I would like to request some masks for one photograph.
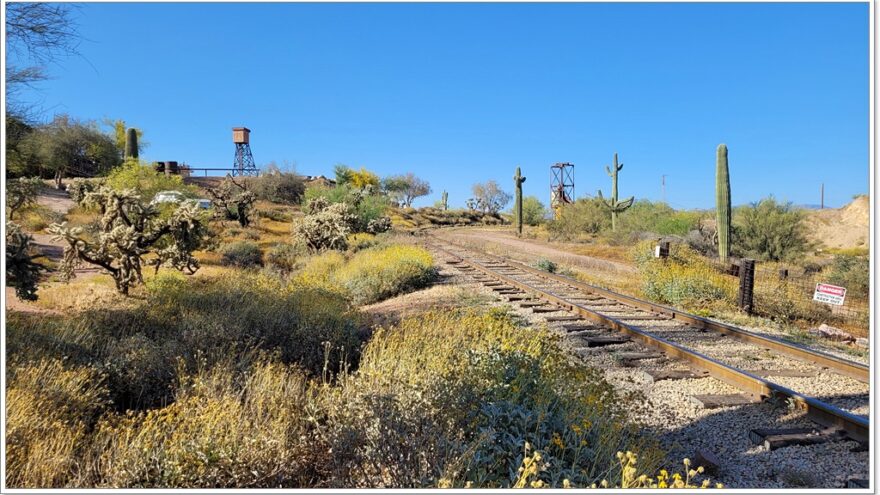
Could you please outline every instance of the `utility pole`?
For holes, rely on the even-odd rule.
[[[824,183],[822,183],[820,187],[820,209],[824,209]]]
[[[666,202],[665,181],[665,178],[668,176],[664,174],[665,175],[661,175],[661,182],[662,200],[665,204]]]

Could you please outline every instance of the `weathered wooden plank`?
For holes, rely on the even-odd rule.
[[[576,316],[552,316],[544,318],[548,322],[553,322],[574,321],[580,321],[582,317]]]
[[[842,439],[845,437],[845,431],[839,428],[828,428],[817,432],[805,433],[793,433],[767,436],[764,440],[764,447],[769,450],[773,450],[794,445],[814,445]]]
[[[533,302],[525,301],[527,302],[523,302],[519,303],[519,306],[524,308],[535,307],[544,306],[548,305],[548,303],[544,301],[531,301]]]
[[[649,381],[655,382],[667,380],[696,379],[708,377],[709,373],[705,371],[685,370],[645,370],[644,374]]]
[[[738,394],[700,394],[691,396],[691,401],[704,408],[709,409],[746,405],[758,403],[761,400],[749,394],[736,393]]]
[[[562,311],[562,309],[554,306],[555,307],[533,307],[532,310],[535,313],[548,313]]]
[[[625,336],[621,336],[601,337],[592,337],[584,338],[583,340],[587,345],[587,347],[602,347],[612,345],[617,345],[627,343],[631,341],[631,339]]]
[[[562,329],[569,332],[581,331],[590,330],[596,330],[601,327],[599,327],[592,325],[562,325]]]
[[[750,441],[756,445],[760,445],[763,444],[766,437],[770,436],[786,434],[795,434],[799,433],[804,434],[814,432],[817,430],[811,427],[804,427],[802,428],[759,428],[750,430],[749,435]]]

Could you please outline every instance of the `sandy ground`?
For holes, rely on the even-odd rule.
[[[866,248],[870,245],[868,241],[870,220],[870,204],[868,196],[860,196],[846,206],[836,209],[811,210],[806,214],[807,231],[811,240],[818,242],[829,248]]]

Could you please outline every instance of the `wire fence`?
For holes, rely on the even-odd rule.
[[[861,267],[851,268],[841,273],[834,265],[821,266],[808,263],[801,264],[795,263],[755,262],[753,292],[751,302],[751,312],[758,315],[784,321],[803,321],[814,324],[826,324],[852,329],[868,330],[870,313],[867,265],[860,274]],[[713,263],[716,269],[727,277],[729,282],[739,287],[741,281],[740,260],[725,264]]]

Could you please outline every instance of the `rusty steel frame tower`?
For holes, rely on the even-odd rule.
[[[259,174],[259,169],[256,167],[249,143],[249,136],[250,130],[245,127],[235,127],[233,130],[233,141],[235,145],[235,157],[232,172],[232,176],[255,176]]]
[[[551,166],[550,205],[554,212],[554,217],[558,218],[562,205],[574,202],[574,164],[566,162],[564,163],[557,163]]]

